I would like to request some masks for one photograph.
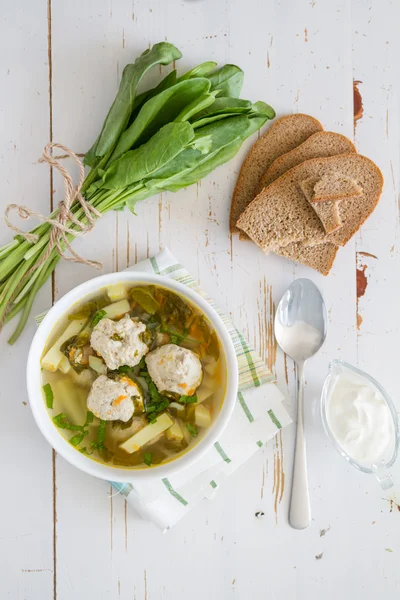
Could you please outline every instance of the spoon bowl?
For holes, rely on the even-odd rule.
[[[309,525],[311,518],[307,472],[306,449],[304,430],[303,403],[304,389],[304,371],[306,361],[317,353],[324,343],[327,333],[327,312],[323,298],[318,288],[310,279],[297,279],[287,288],[280,301],[276,313],[274,327],[276,340],[281,349],[294,360],[297,367],[298,400],[297,411],[297,427],[289,521],[292,527],[299,529],[304,529]]]
[[[284,293],[277,308],[275,319],[275,336],[280,348],[297,363],[304,362],[316,354],[324,343],[327,333],[327,313],[323,298],[317,286],[310,280],[304,278],[295,280]]]

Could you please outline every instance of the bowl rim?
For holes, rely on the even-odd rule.
[[[46,440],[68,462],[79,469],[98,478],[110,481],[131,482],[163,478],[189,467],[196,462],[218,441],[232,414],[236,401],[238,386],[238,371],[237,360],[233,342],[221,318],[208,301],[191,288],[173,279],[143,271],[127,271],[103,275],[89,280],[75,287],[59,299],[50,309],[43,319],[34,336],[29,350],[27,364],[27,387],[29,402],[35,421]],[[214,422],[195,446],[174,460],[151,468],[135,469],[126,469],[119,467],[111,467],[91,459],[72,447],[53,423],[43,399],[40,361],[44,348],[52,330],[73,304],[111,284],[118,282],[153,284],[162,286],[179,294],[193,304],[209,319],[217,334],[223,351],[226,364],[226,388],[223,404]]]

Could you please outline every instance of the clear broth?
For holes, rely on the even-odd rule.
[[[127,376],[142,389],[144,396],[144,412],[133,416],[128,422],[112,421],[102,422],[92,415],[93,420],[86,424],[88,415],[87,398],[92,384],[98,374],[86,364],[73,363],[66,375],[59,370],[53,371],[42,368],[43,387],[50,383],[53,396],[52,408],[47,407],[50,417],[60,425],[59,415],[62,414],[60,433],[80,451],[92,459],[110,466],[131,469],[152,467],[173,460],[193,447],[203,436],[214,421],[222,406],[226,387],[226,366],[220,342],[210,322],[196,307],[174,292],[160,286],[132,285],[126,283],[120,285],[125,287],[130,308],[129,315],[144,322],[151,337],[149,344],[150,351],[167,343],[173,343],[191,350],[200,358],[203,371],[203,379],[195,394],[199,396],[199,402],[183,404],[183,411],[179,412],[169,406],[163,410],[179,422],[183,435],[183,440],[168,439],[165,431],[130,455],[119,447],[138,430],[138,416],[141,420],[141,428],[149,423],[149,415],[146,411],[152,400],[144,388],[139,367],[124,367],[120,374],[108,369],[106,374],[112,378]],[[90,324],[95,314],[112,304],[105,288],[74,305],[60,321],[50,337],[43,354],[44,356],[73,320],[87,319],[87,323],[82,329],[88,339],[93,328]],[[212,422],[206,427],[195,426],[195,406],[200,403],[210,412]],[[63,353],[67,358],[82,353],[71,352],[71,343],[79,344],[76,340],[63,345]],[[65,424],[83,427],[82,431],[64,429]],[[99,445],[99,430],[104,427],[104,441]],[[167,399],[182,405],[178,395]],[[123,317],[125,312],[112,320],[118,320]],[[146,294],[150,299],[150,304],[146,300]],[[87,344],[82,348],[87,351]],[[82,433],[82,440],[77,443]]]

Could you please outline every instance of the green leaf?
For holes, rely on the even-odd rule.
[[[152,137],[149,141],[138,148],[128,152],[110,166],[104,177],[103,187],[107,189],[121,189],[150,176],[163,167],[183,151],[182,150],[194,139],[194,132],[192,126],[187,122],[180,123],[170,123],[166,125]]]
[[[148,383],[149,391],[150,396],[153,402],[159,402],[160,398],[160,395],[153,381],[151,379]]]
[[[211,124],[196,131],[195,139],[200,140],[204,137],[211,136],[212,144],[208,154],[203,154],[198,150],[191,147],[186,149],[171,162],[154,174],[154,179],[146,182],[146,186],[154,189],[163,189],[174,191],[197,182],[220,164],[224,163],[236,154],[244,140],[261,127],[267,119],[265,116],[256,117],[252,115],[238,115]]]
[[[198,181],[207,175],[218,166],[232,159],[238,152],[244,140],[260,129],[267,119],[264,115],[250,115],[243,118],[247,120],[247,125],[242,129],[238,127],[237,136],[232,135],[232,140],[226,143],[220,138],[220,146],[216,152],[212,150],[203,162],[193,169],[187,174],[180,178],[179,185],[185,187]],[[231,120],[242,119],[241,117],[234,117],[220,123],[222,127]]]
[[[242,87],[244,78],[244,72],[235,65],[227,64],[210,74],[208,78],[211,83],[211,90],[220,90],[221,96],[228,97],[239,98]]]
[[[188,172],[179,176],[175,177],[173,181],[162,182],[161,185],[157,185],[158,191],[161,189],[167,191],[176,192],[183,188],[185,188],[196,183],[205,177],[211,172],[215,170],[218,166],[227,162],[235,156],[239,150],[243,142],[241,139],[236,139],[230,143],[215,152],[206,156],[205,160],[200,163]]]
[[[186,107],[208,92],[210,88],[210,83],[208,79],[202,78],[197,78],[181,82],[165,90],[146,102],[131,125],[122,134],[110,159],[110,163],[116,160],[132,148],[139,146],[146,142],[165,125],[175,120]]]
[[[118,93],[109,111],[94,149],[88,150],[89,157],[93,155],[93,150],[96,157],[103,157],[114,148],[121,134],[127,125],[134,106],[137,87],[144,74],[153,66],[157,64],[161,64],[166,65],[182,57],[181,53],[176,47],[164,41],[153,46],[150,50],[146,50],[133,64],[128,64],[124,69]]]
[[[100,422],[97,433],[97,443],[103,445],[105,440],[105,435],[107,423],[108,422],[104,420],[100,420]]]
[[[198,150],[203,154],[207,154],[211,151],[212,145],[212,139],[211,135],[207,136],[201,136],[197,138],[195,138],[191,144],[192,147]]]
[[[73,431],[78,431],[83,432],[84,430],[84,426],[75,425],[71,423],[68,421],[66,413],[61,413],[52,418],[54,424],[61,429],[63,429]]]
[[[216,91],[204,94],[194,99],[191,103],[184,107],[180,114],[176,117],[175,121],[186,121],[190,119],[195,115],[202,111],[214,103],[215,99]]]
[[[135,98],[134,107],[130,120],[130,124],[135,119],[140,109],[143,105],[147,101],[161,92],[177,83],[177,73],[175,69],[165,76],[157,86],[147,91],[140,94]]]
[[[180,155],[153,174],[152,179],[165,179],[174,176],[180,176],[196,167],[225,146],[237,139],[243,139],[249,127],[249,118],[245,115],[235,115],[227,119],[215,122],[196,131],[192,143]],[[210,138],[213,142],[207,155],[201,155],[203,154],[192,146]]]
[[[268,118],[264,115],[252,115],[231,117],[222,121],[217,121],[214,125],[235,119],[240,119],[244,118],[248,120],[246,129],[239,135],[228,141],[220,139],[219,142],[214,142],[208,154],[203,154],[194,148],[187,148],[173,161],[167,165],[170,173],[165,168],[154,174],[160,176],[156,179],[151,179],[145,183],[147,190],[142,190],[138,193],[134,193],[126,199],[126,206],[134,213],[136,204],[139,201],[152,196],[162,190],[174,192],[196,183],[219,166],[229,161],[236,155],[245,139],[261,128]]]
[[[198,433],[197,427],[189,423],[186,423],[186,427],[189,432],[190,433],[192,437],[195,437],[199,434]]]
[[[143,461],[146,465],[151,466],[152,462],[152,453],[150,452],[145,452],[143,457]]]
[[[262,101],[258,101],[252,105],[252,109],[254,113],[260,113],[265,115],[271,120],[275,118],[276,114],[275,110],[269,105],[266,103]]]
[[[219,114],[207,116],[192,122],[192,125],[195,131],[205,126],[216,122],[227,118],[230,118],[235,115],[231,113],[219,113]]]
[[[131,297],[149,314],[153,315],[160,309],[160,305],[155,298],[152,292],[152,288],[149,286],[145,287],[136,287],[131,290]]]
[[[69,439],[70,444],[76,447],[77,446],[82,442],[86,435],[88,435],[88,431],[85,431],[81,433],[75,435]]]
[[[83,159],[84,166],[85,165],[91,167],[95,166],[98,160],[96,156],[96,148],[100,137],[100,133],[96,140],[92,146],[86,153]]]
[[[251,105],[251,110],[244,109],[244,105],[242,105],[242,110],[238,104],[236,110],[232,104],[232,109],[230,112],[228,108],[226,113],[222,109],[213,114],[212,110],[214,105],[210,106],[209,113],[201,115],[196,115],[196,120],[192,121],[192,124],[195,130],[220,120],[234,116],[234,114],[243,113],[255,115],[257,113],[258,116],[263,115],[269,119],[273,119],[275,116],[275,110],[267,104],[261,101]],[[233,99],[234,102],[242,102],[247,103],[248,101]],[[233,100],[229,98],[217,98],[217,100]]]
[[[196,77],[205,77],[215,69],[217,65],[217,63],[213,61],[207,61],[209,62],[204,62],[190,70],[185,74],[178,78],[178,82],[191,78]]]
[[[190,342],[192,344],[200,344],[200,341],[190,337],[187,331],[183,331],[181,332],[177,330],[174,326],[165,326],[165,325],[160,328],[160,332],[168,334],[170,337],[170,343],[178,345],[184,341]]]
[[[100,421],[97,432],[97,440],[95,441],[91,441],[90,444],[91,451],[86,453],[91,454],[96,450],[98,451],[105,450],[106,448],[104,443],[105,441],[105,435],[107,423],[108,422],[104,420],[100,420]]]
[[[193,184],[196,183],[213,171],[220,165],[225,163],[232,159],[237,154],[243,142],[239,139],[222,148],[218,152],[214,153],[198,166],[177,180],[171,185],[170,183],[163,185],[158,191],[161,189],[173,192],[176,192]]]
[[[72,367],[77,373],[81,373],[87,366],[84,364],[82,364],[83,352],[82,348],[88,345],[90,341],[90,337],[89,332],[83,331],[77,335],[72,337],[68,339],[60,346],[60,350],[67,358],[69,362]]]
[[[191,396],[184,395],[180,397],[179,402],[183,404],[197,403],[198,399],[196,394],[195,394]]]
[[[106,315],[107,314],[105,310],[101,309],[102,310],[97,311],[93,317],[90,325],[93,327],[97,325]]]
[[[66,413],[61,413],[53,417],[53,423],[58,427],[63,428],[62,426],[65,422],[67,417]]]
[[[92,423],[93,423],[94,417],[93,413],[91,411],[87,411],[86,421],[85,422],[84,426],[88,425]]]
[[[219,97],[215,99],[214,103],[202,111],[196,116],[196,120],[203,118],[207,116],[220,114],[251,113],[253,106],[250,101],[237,98],[225,97]]]
[[[170,401],[166,396],[161,396],[156,387],[154,383],[151,379],[147,373],[147,379],[150,397],[153,402],[146,402],[145,407],[145,411],[147,415],[149,422],[152,423],[156,421],[156,417],[167,408],[168,408]],[[141,377],[143,372],[140,372]]]
[[[94,311],[96,311],[97,307],[95,302],[89,302],[80,307],[76,312],[68,314],[68,320],[72,321],[73,320],[81,320],[87,318],[89,318]]]
[[[52,389],[50,383],[46,383],[43,387],[43,391],[45,395],[46,404],[47,408],[52,409],[53,407],[54,394]]]

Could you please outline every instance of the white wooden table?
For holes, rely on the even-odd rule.
[[[382,202],[362,230],[340,253],[328,278],[274,256],[265,256],[252,245],[230,238],[227,227],[230,197],[238,170],[252,139],[235,159],[195,186],[176,194],[163,194],[138,206],[137,218],[127,212],[108,214],[88,237],[75,243],[76,250],[104,262],[104,272],[119,270],[168,246],[222,306],[226,307],[275,372],[292,416],[294,381],[293,364],[277,350],[271,333],[275,304],[294,277],[311,277],[325,294],[331,324],[326,347],[308,366],[306,417],[313,524],[305,531],[292,530],[287,523],[294,435],[292,425],[233,476],[212,502],[204,503],[166,535],[132,513],[121,496],[113,496],[109,486],[76,470],[55,454],[39,433],[27,405],[24,374],[28,347],[36,326],[31,322],[15,347],[6,345],[8,328],[0,338],[0,464],[2,484],[0,499],[0,598],[18,600],[116,599],[167,600],[355,599],[398,598],[400,593],[400,465],[394,470],[395,484],[392,493],[381,492],[373,478],[351,469],[331,447],[324,434],[319,415],[319,395],[329,360],[339,356],[377,376],[400,408],[398,352],[399,320],[399,34],[400,5],[394,0],[191,0],[18,0],[2,0],[0,22],[1,208],[9,202],[22,202],[47,214],[52,202],[49,170],[36,162],[44,145],[52,139],[83,153],[91,145],[117,89],[123,67],[151,44],[167,38],[183,51],[182,70],[205,60],[236,63],[246,71],[243,97],[270,102],[280,115],[301,110],[320,119],[325,127],[353,137],[353,79],[358,81],[364,110],[355,132],[357,148],[380,165],[386,181]],[[54,281],[41,292],[34,309],[39,313],[72,287],[96,274],[91,269],[61,263]],[[357,274],[368,281],[365,294],[357,300]],[[54,177],[54,203],[62,198],[62,182]],[[10,234],[1,222],[0,243],[6,243]],[[257,511],[265,512],[261,519],[254,518]]]

